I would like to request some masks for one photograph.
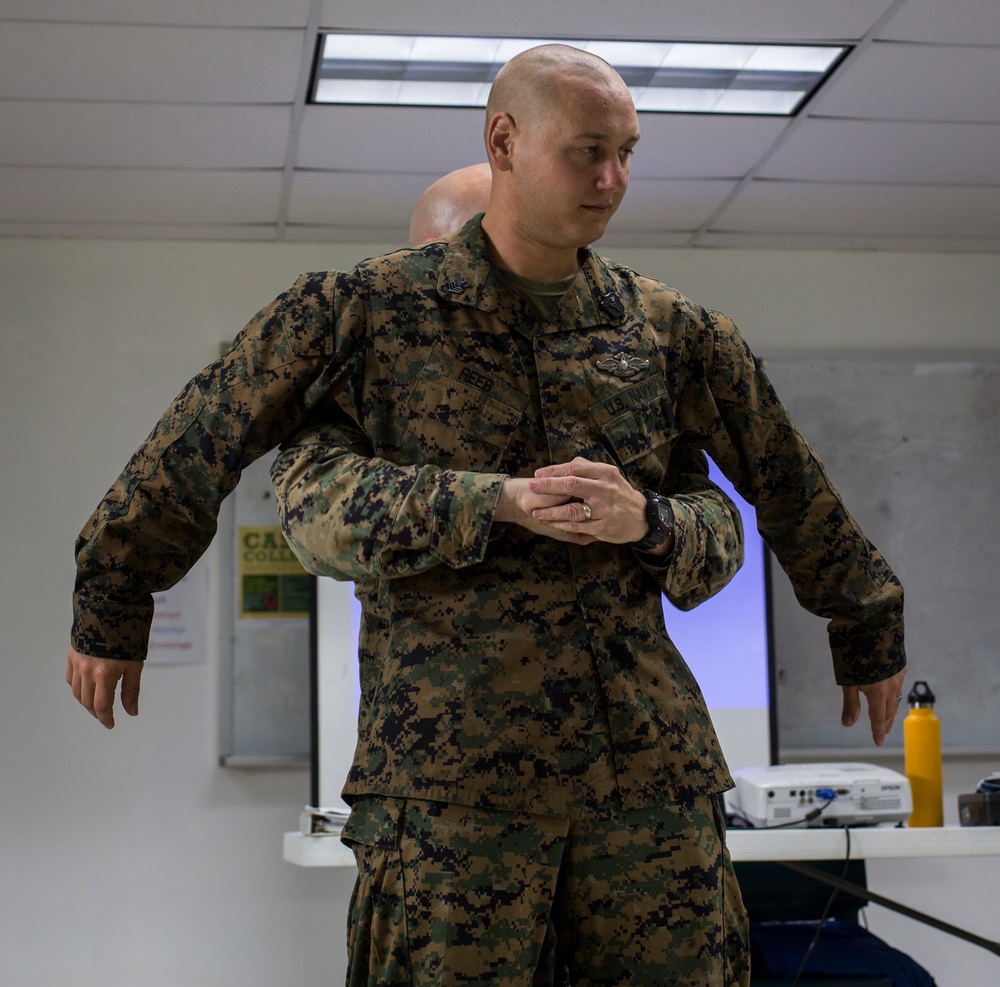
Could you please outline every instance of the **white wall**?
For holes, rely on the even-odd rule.
[[[298,810],[309,796],[306,771],[250,772],[218,767],[219,649],[202,665],[146,668],[138,720],[119,715],[115,731],[107,733],[75,704],[63,680],[73,577],[73,542],[85,519],[170,399],[242,324],[301,270],[342,266],[380,248],[297,245],[0,240],[0,455],[6,564],[0,574],[0,657],[4,674],[0,695],[0,982],[36,987],[65,982],[81,987],[272,987],[292,983],[342,983],[344,906],[352,874],[295,868],[280,858],[281,833],[296,826]],[[999,347],[996,320],[1000,257],[871,254],[644,251],[614,253],[682,289],[701,303],[731,312],[761,355],[779,349],[848,347],[945,348],[956,353]],[[996,914],[990,885],[977,882],[964,887],[974,914]],[[939,985],[991,982],[989,977],[939,974]]]

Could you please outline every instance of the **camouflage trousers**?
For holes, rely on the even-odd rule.
[[[655,987],[746,987],[750,980],[746,915],[724,841],[724,825],[716,799],[706,796],[689,802],[625,811],[606,804],[570,819],[414,800],[370,796],[355,804],[343,837],[357,857],[359,875],[348,920],[348,987],[491,985],[498,987],[575,987],[622,985]]]

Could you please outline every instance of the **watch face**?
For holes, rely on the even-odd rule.
[[[672,528],[674,523],[673,513],[668,501],[660,499],[657,504],[657,513],[659,525],[662,529],[668,530]]]

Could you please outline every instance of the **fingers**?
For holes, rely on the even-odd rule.
[[[895,717],[895,707],[891,708],[884,703],[877,701],[869,701],[869,719],[873,740],[876,746],[882,746],[886,737],[891,730]]]
[[[532,520],[537,523],[536,532],[555,539],[582,545],[591,544],[600,539],[600,529],[596,512],[588,502],[576,500],[562,503],[558,505],[533,509],[531,513]]]
[[[581,544],[588,544],[597,541],[620,543],[639,540],[645,532],[644,516],[641,512],[645,502],[640,493],[640,504],[627,507],[623,498],[610,499],[597,495],[587,499],[569,500],[557,506],[532,510],[532,518],[564,533],[573,535],[573,540]]]
[[[891,678],[869,686],[860,687],[868,701],[869,719],[874,743],[878,746],[882,746],[886,737],[892,730],[902,699],[902,686],[905,670]]]
[[[843,700],[841,722],[844,727],[852,727],[857,721],[860,714],[860,693],[858,687],[845,686],[843,689]]]
[[[143,667],[143,662],[130,662],[122,677],[121,694],[122,706],[130,716],[137,716],[139,709],[138,704],[140,688],[140,678]]]
[[[600,478],[609,468],[618,474],[617,468],[578,457],[571,462],[544,467],[536,470],[530,486],[534,493],[560,499],[558,503],[533,510],[532,514],[535,519],[558,527],[564,531],[583,535],[588,524],[600,518],[591,498],[597,499],[601,493]]]
[[[67,655],[66,680],[78,702],[107,729],[114,729],[114,701],[118,682],[122,680],[122,703],[129,715],[138,715],[139,680],[143,663],[138,662],[93,658],[81,654],[70,647]]]
[[[607,492],[631,486],[617,466],[607,463],[590,461],[580,456],[567,463],[556,464],[540,468],[535,471],[531,488],[540,493],[582,500],[587,500],[599,490]]]
[[[843,687],[844,700],[842,712],[842,724],[846,727],[853,726],[860,716],[860,694],[864,694],[867,701],[869,722],[873,741],[879,747],[883,746],[885,739],[891,731],[901,704],[903,682],[905,675],[905,669],[890,678],[870,685]]]
[[[590,502],[579,500],[573,500],[551,507],[534,509],[532,513],[536,519],[550,523],[558,523],[570,530],[584,531],[587,525],[600,520]]]
[[[533,511],[535,519],[574,535],[581,544],[597,541],[624,543],[639,541],[648,529],[645,513],[645,496],[634,488],[615,465],[591,461],[578,457],[570,462],[544,467],[536,471],[530,483],[532,492],[562,498],[561,503]]]

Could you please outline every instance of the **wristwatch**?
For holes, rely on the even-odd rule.
[[[674,516],[669,499],[652,490],[646,489],[644,493],[646,500],[646,517],[650,530],[642,540],[631,543],[631,547],[638,551],[649,552],[661,545],[673,534],[675,525]]]

